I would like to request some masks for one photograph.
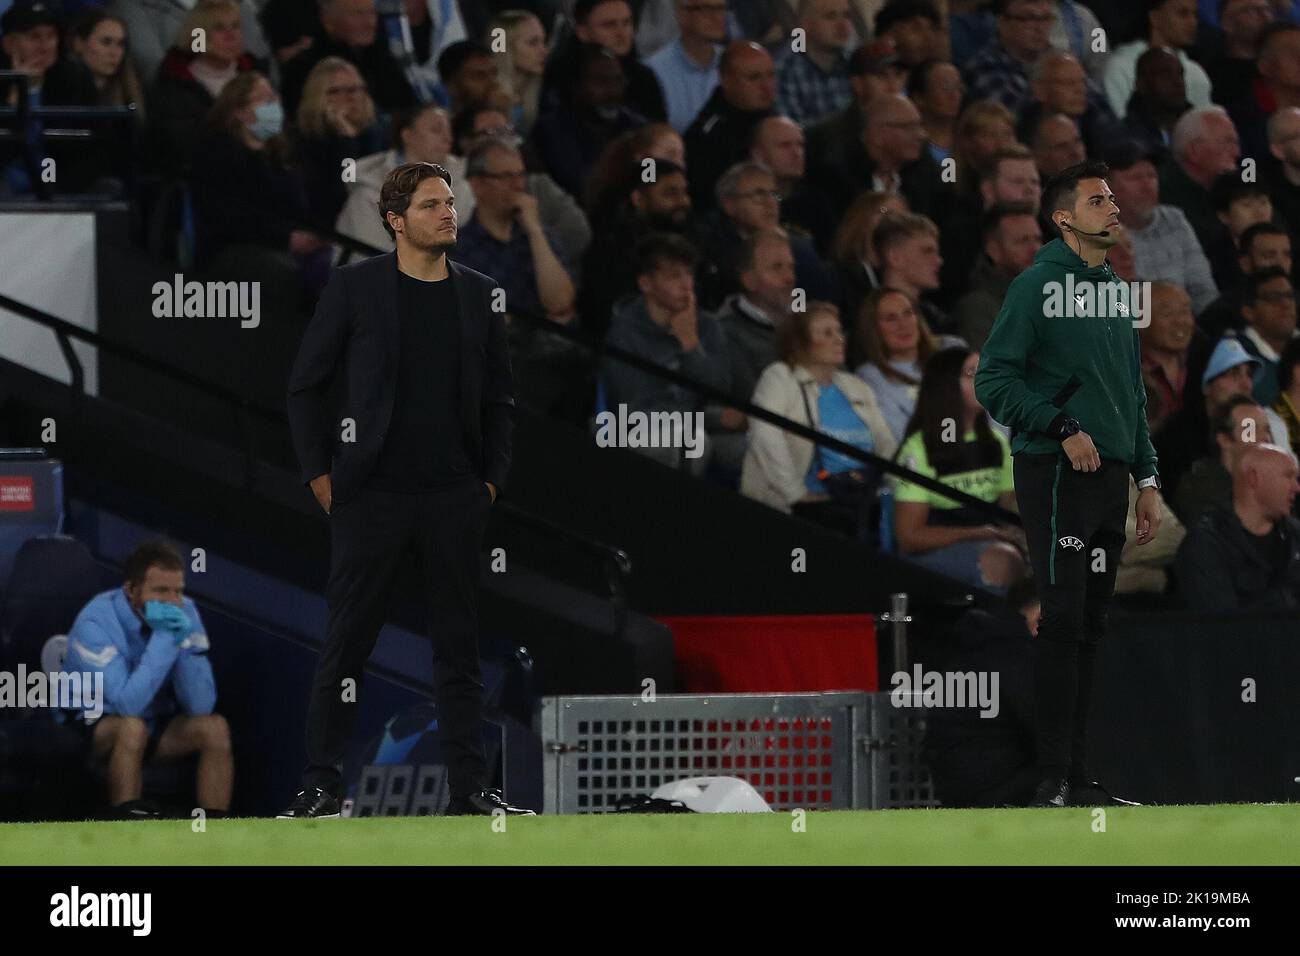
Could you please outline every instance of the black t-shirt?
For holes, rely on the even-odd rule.
[[[411,492],[449,487],[476,474],[465,446],[461,422],[460,319],[453,277],[435,281],[421,281],[398,271],[399,344],[395,400],[387,434],[371,477],[371,485],[385,490]]]

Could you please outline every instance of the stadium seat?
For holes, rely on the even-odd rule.
[[[11,670],[21,662],[31,669],[40,668],[44,646],[54,635],[66,635],[82,607],[102,588],[103,575],[86,546],[68,535],[42,535],[27,539],[18,552],[8,586],[0,603],[0,667]]]

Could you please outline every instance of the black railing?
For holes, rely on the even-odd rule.
[[[597,357],[607,356],[632,366],[662,380],[682,386],[719,405],[738,410],[812,442],[936,493],[948,499],[1007,523],[1020,524],[1019,514],[972,496],[934,479],[919,474],[889,459],[865,451],[814,428],[787,418],[732,394],[660,365],[637,354],[612,345],[581,330],[527,313],[511,313],[512,320],[521,319],[530,324],[556,334],[582,347]],[[387,252],[349,236],[302,221],[289,220],[295,227],[314,232],[345,249],[338,264],[346,263],[354,252],[370,256]]]
[[[0,106],[0,142],[17,142],[24,166],[35,196],[43,201],[53,198],[53,191],[42,173],[38,143],[93,139],[95,133],[83,125],[88,122],[102,123],[106,121],[122,125],[127,131],[127,142],[131,142],[136,122],[137,111],[134,105],[116,107],[98,106],[32,106],[29,98],[30,76],[22,71],[0,70],[0,91],[11,85],[17,87],[17,98],[15,106]],[[39,138],[31,136],[33,121],[41,124]],[[129,189],[134,169],[125,170]]]
[[[144,353],[0,293],[0,307],[49,328],[56,336],[71,376],[74,400],[85,399],[85,371],[69,340],[73,338],[217,399],[235,408],[238,428],[243,440],[248,467],[247,478],[250,485],[253,467],[257,464],[250,415],[256,415],[276,425],[288,426],[287,413],[250,400],[219,384],[179,370]],[[616,633],[621,633],[628,617],[626,579],[632,569],[632,560],[625,551],[608,543],[582,534],[503,500],[493,507],[513,522],[551,538],[563,540],[595,557],[600,563],[608,596],[615,609]]]

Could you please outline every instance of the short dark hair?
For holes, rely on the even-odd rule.
[[[1274,37],[1286,32],[1300,31],[1300,25],[1290,20],[1275,20],[1265,25],[1257,38],[1256,53],[1256,60],[1260,57],[1271,43]]]
[[[639,240],[635,248],[635,259],[638,277],[649,274],[656,271],[666,264],[682,264],[694,270],[699,261],[699,256],[693,245],[682,236],[662,231],[649,232]]]
[[[396,235],[387,219],[387,213],[392,212],[399,215],[404,215],[408,209],[413,195],[423,181],[436,177],[444,180],[450,189],[452,185],[451,173],[443,167],[432,163],[417,162],[402,165],[390,172],[381,187],[378,209],[384,227],[392,239]]]
[[[1242,180],[1240,172],[1234,170],[1217,175],[1211,184],[1210,193],[1211,201],[1216,213],[1226,212],[1233,203],[1243,199],[1258,196],[1268,196],[1268,191],[1259,182],[1247,182]]]
[[[889,0],[877,13],[874,21],[875,36],[882,36],[894,25],[918,18],[927,19],[935,29],[941,28],[942,23],[937,7],[929,0]]]
[[[1247,276],[1244,286],[1243,303],[1252,305],[1256,303],[1263,286],[1278,279],[1285,279],[1290,285],[1291,277],[1287,271],[1277,266],[1272,266],[1254,271]]]
[[[606,3],[617,2],[621,2],[630,5],[629,0],[576,0],[573,9],[572,17],[574,22],[578,24],[585,24],[596,7]]]
[[[127,556],[124,562],[124,570],[126,581],[134,586],[139,587],[144,581],[150,567],[158,567],[167,571],[183,571],[185,566],[182,557],[176,545],[166,538],[153,538],[138,543]]]
[[[911,100],[920,95],[924,95],[928,90],[930,82],[930,74],[936,66],[949,64],[949,61],[937,59],[929,59],[915,65],[909,72],[906,84],[906,94]]]
[[[411,128],[426,112],[440,110],[446,114],[445,108],[435,103],[424,103],[411,108],[394,111],[392,121],[392,147],[400,151],[403,147],[402,133]]]
[[[486,112],[492,112],[505,113],[497,107],[487,102],[480,101],[463,106],[453,117],[451,125],[454,151],[463,150],[463,141],[474,134],[474,125],[478,116]]]
[[[1290,239],[1291,235],[1287,228],[1275,222],[1261,222],[1248,227],[1241,235],[1239,249],[1241,254],[1251,255],[1254,241],[1259,237],[1265,235],[1281,235]]]
[[[1016,216],[1023,216],[1036,217],[1036,211],[1030,203],[998,203],[984,213],[980,221],[981,238],[986,241],[1000,226],[1004,219]]]
[[[640,175],[644,160],[639,160],[628,169],[631,192],[643,192],[652,188],[666,177],[679,175],[685,177],[687,173],[684,167],[672,160],[663,158],[653,158],[655,175],[653,180],[646,180]]]
[[[1212,428],[1214,434],[1232,434],[1236,426],[1232,414],[1236,409],[1245,405],[1257,405],[1262,407],[1262,403],[1251,395],[1240,394],[1232,396],[1216,407],[1212,420]]]
[[[440,55],[437,62],[438,72],[444,83],[451,77],[458,73],[468,61],[476,57],[492,57],[492,52],[486,44],[478,40],[466,39],[449,44]]]
[[[1025,2],[1037,2],[1037,0],[992,0],[991,7],[992,12],[997,18],[1006,15],[1013,4]]]
[[[1054,233],[1060,233],[1060,228],[1052,217],[1056,211],[1064,209],[1073,213],[1078,197],[1078,187],[1081,180],[1093,178],[1104,178],[1109,174],[1109,168],[1106,163],[1094,160],[1087,160],[1064,169],[1050,177],[1043,190],[1040,214]]]
[[[1295,377],[1295,370],[1300,361],[1300,336],[1291,339],[1280,353],[1277,370],[1280,390],[1284,392],[1290,389]],[[1274,436],[1275,441],[1280,441],[1279,436]]]

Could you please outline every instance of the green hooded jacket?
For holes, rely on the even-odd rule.
[[[1127,284],[1118,279],[1108,263],[1091,268],[1058,237],[1041,247],[1033,264],[1012,282],[983,349],[975,379],[976,397],[992,417],[1012,430],[1012,454],[1062,454],[1060,442],[1045,432],[1059,414],[1077,419],[1103,459],[1124,461],[1137,481],[1157,474],[1157,457],[1150,439],[1145,410],[1146,395],[1140,369],[1139,340]]]

